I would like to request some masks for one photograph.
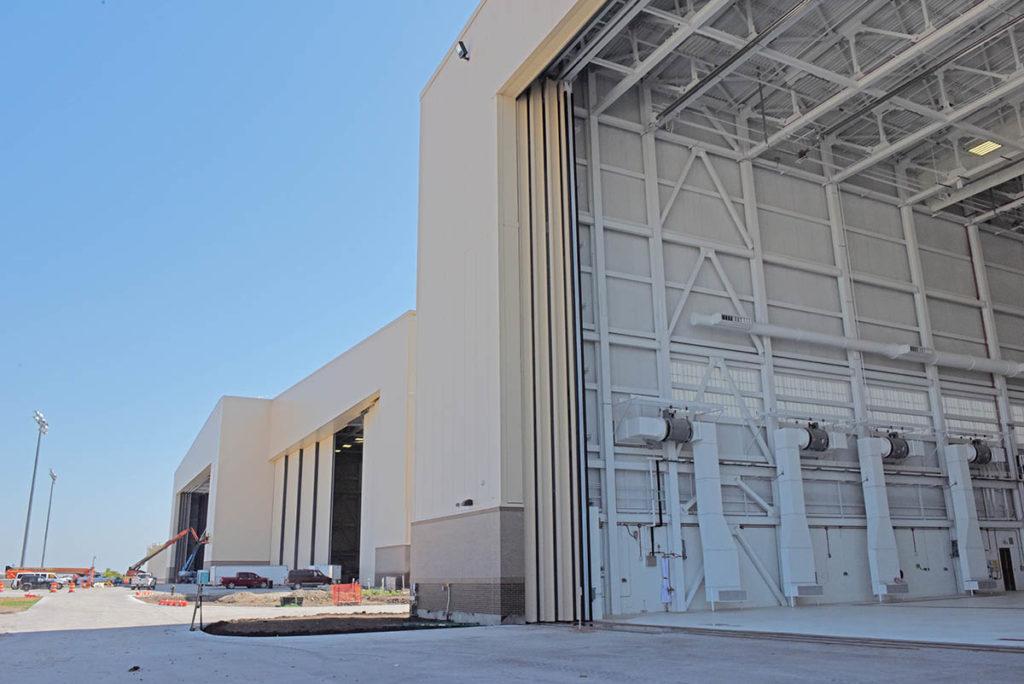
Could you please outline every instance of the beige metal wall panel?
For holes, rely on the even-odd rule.
[[[317,526],[316,530],[314,564],[319,565],[324,565],[329,563],[333,483],[333,439],[323,437],[320,441],[320,452],[319,479],[317,501]]]
[[[302,478],[300,490],[302,499],[296,502],[299,513],[299,519],[297,543],[297,557],[296,566],[301,567],[310,565],[310,552],[312,548],[312,518],[315,452],[315,441],[304,443],[303,450],[303,459]]]
[[[282,563],[290,568],[294,566],[293,560],[296,540],[295,528],[296,514],[296,501],[298,466],[298,450],[287,455],[285,466],[286,470],[284,480],[285,484],[283,526],[282,534],[283,542],[283,555],[281,559]]]
[[[284,556],[281,550],[282,516],[284,477],[284,458],[274,461],[272,465],[274,481],[273,496],[269,528],[271,532],[271,537],[267,552],[267,556],[270,563],[284,565]]]
[[[267,523],[270,517],[273,488],[273,472],[265,466],[255,467],[251,456],[257,453],[266,442],[270,401],[237,397],[225,397],[222,401],[223,415],[215,482],[211,481],[211,492],[208,524],[212,544],[204,553],[205,562],[232,561],[267,561],[266,550],[271,537]]]
[[[518,222],[514,146],[514,116],[509,116],[501,97],[515,97],[525,88],[602,3],[582,0],[488,0],[482,3],[459,36],[470,49],[469,62],[448,54],[421,95],[419,243],[417,278],[418,343],[417,448],[415,520],[455,513],[454,503],[470,497],[482,507],[502,505],[502,418],[505,405],[520,403],[517,394],[503,395],[501,364],[503,349],[515,349],[501,340],[503,311],[518,304],[501,291],[500,225]],[[503,327],[510,335],[519,333],[508,319]],[[510,488],[505,499],[520,499],[522,494]],[[507,455],[519,464],[519,453]]]
[[[437,580],[460,577],[465,559],[450,553],[441,557],[446,568],[420,572],[427,558],[419,553],[415,537],[440,528],[458,529],[453,516],[473,515],[473,511],[528,505],[523,466],[526,453],[523,383],[528,357],[522,346],[519,235],[524,218],[519,211],[519,163],[515,101],[603,3],[599,0],[485,0],[459,35],[471,52],[468,62],[448,54],[421,95],[419,243],[417,283],[417,377],[412,574],[428,604],[446,591]],[[506,559],[517,567],[502,570],[501,601],[480,603],[467,598],[470,607],[459,609],[459,587],[451,585],[452,609],[473,612],[482,605],[523,611],[522,556],[513,554]],[[522,525],[503,513],[506,524],[498,525],[490,539],[479,539],[475,553],[504,556],[511,543],[521,550]],[[474,501],[470,512],[457,505],[468,499]],[[477,588],[462,587],[472,597],[484,590]]]

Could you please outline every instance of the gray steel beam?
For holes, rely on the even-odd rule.
[[[700,28],[714,20],[718,14],[732,4],[732,0],[710,0],[702,8],[683,20],[678,28],[662,43],[636,66],[632,74],[621,81],[607,94],[594,111],[594,115],[599,115],[633,87],[666,57]]]
[[[852,98],[860,94],[866,89],[880,85],[886,78],[923,55],[946,39],[971,25],[1002,5],[1006,4],[1009,0],[991,0],[976,5],[959,16],[936,29],[911,46],[857,80],[855,85],[844,89],[795,119],[778,131],[769,136],[767,140],[753,148],[750,153],[750,157],[757,157],[828,113],[832,112]]]

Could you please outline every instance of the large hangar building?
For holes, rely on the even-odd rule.
[[[408,569],[421,613],[484,620],[581,621],[647,612],[864,602],[1009,591],[1024,577],[1021,449],[1024,444],[1024,187],[1024,3],[1019,0],[788,0],[483,0],[422,93],[419,240],[413,440],[392,466],[409,468]],[[291,554],[291,494],[264,520],[269,561],[304,563],[309,546]],[[298,433],[265,449],[265,460],[293,453]],[[297,432],[310,434],[324,424],[325,415]]]
[[[1024,3],[989,0],[858,0],[853,2],[693,0],[487,1],[460,34],[468,60],[452,51],[422,95],[417,428],[411,564],[422,608],[525,614],[529,621],[569,620],[652,611],[871,601],[1003,590],[1022,576],[1020,446],[1024,437],[1024,245],[1021,241]]]
[[[279,582],[289,568],[339,566],[343,579],[360,579],[373,584],[382,577],[409,579],[410,482],[413,432],[415,313],[408,312],[272,399],[222,396],[175,472],[170,525],[171,535],[189,528],[208,533],[211,541],[198,550],[197,567],[227,575],[241,569],[264,572],[274,567]],[[191,537],[180,540],[169,555],[166,577],[172,582],[195,548]]]

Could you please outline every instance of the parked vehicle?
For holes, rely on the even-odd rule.
[[[229,589],[233,589],[237,587],[256,588],[269,588],[273,586],[272,581],[253,572],[239,572],[235,575],[222,577],[220,584]]]
[[[315,569],[296,569],[288,572],[286,584],[297,590],[303,587],[312,586],[328,585],[332,584],[332,579],[319,570]]]
[[[182,571],[178,573],[177,582],[180,584],[192,584],[196,583],[197,576],[197,572],[194,570],[189,570],[185,571]]]
[[[30,572],[28,573],[18,573],[13,581],[11,585],[11,589],[27,591],[34,589],[48,589],[52,583],[57,582],[56,574],[50,573],[38,573]]]
[[[154,576],[146,572],[137,572],[131,576],[129,584],[130,588],[137,589],[152,589],[156,587],[157,581]]]

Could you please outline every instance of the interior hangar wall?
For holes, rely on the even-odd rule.
[[[786,603],[781,570],[780,497],[774,428],[787,421],[823,420],[845,435],[816,460],[802,460],[802,487],[819,596],[798,602],[862,601],[878,592],[871,578],[878,540],[893,539],[900,577],[875,578],[882,582],[903,582],[914,597],[961,592],[965,576],[952,541],[972,524],[988,561],[997,557],[996,545],[1012,538],[1020,548],[1021,492],[1016,453],[1024,438],[1024,384],[1021,380],[919,365],[797,342],[745,336],[690,324],[691,314],[729,313],[792,328],[1024,361],[1024,311],[1018,299],[1024,285],[1024,244],[898,207],[897,197],[887,201],[746,161],[724,127],[690,113],[677,133],[643,131],[651,116],[648,93],[635,88],[595,119],[588,111],[611,87],[595,73],[586,73],[575,83],[577,179],[580,231],[586,430],[594,545],[595,609],[618,613],[703,607],[707,598],[695,469],[689,447],[659,475],[652,473],[652,449],[615,444],[613,415],[631,395],[715,407],[724,544],[733,550],[747,606]],[[916,433],[909,457],[874,474],[883,489],[867,490],[855,433],[858,425]],[[971,469],[974,517],[953,500],[946,445],[972,434],[996,447],[992,465]],[[650,530],[659,495],[673,523]],[[652,547],[673,571],[648,561]],[[667,600],[661,586],[667,573],[675,596]]]

